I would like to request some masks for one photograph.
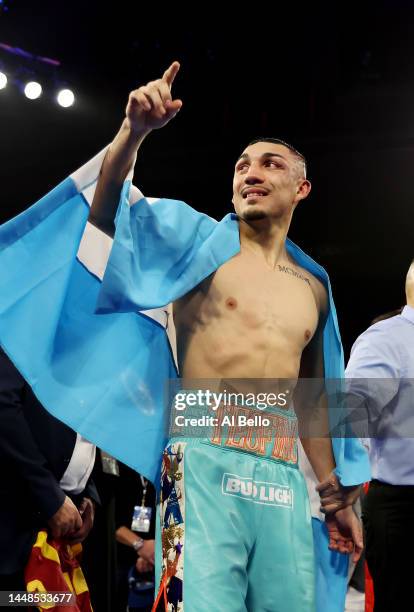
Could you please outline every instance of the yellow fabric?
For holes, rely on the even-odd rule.
[[[69,575],[68,572],[62,572],[63,576],[68,587],[73,594],[74,591],[73,586]]]
[[[82,545],[81,543],[77,543],[70,546],[71,553],[73,557],[75,557],[79,555],[82,551]]]
[[[59,556],[57,550],[48,544],[47,539],[48,535],[47,532],[42,530],[38,532],[37,538],[34,547],[37,547],[41,549],[43,557],[44,557],[57,563],[60,564]]]
[[[74,589],[76,594],[80,594],[89,590],[81,568],[79,567],[78,567],[73,569],[72,576],[72,581]]]
[[[26,584],[26,588],[27,592],[32,592],[47,593],[47,590],[41,581],[36,579],[31,581]],[[37,608],[40,610],[46,610],[51,609],[55,607],[55,602],[46,603],[48,602],[42,602],[42,606]]]

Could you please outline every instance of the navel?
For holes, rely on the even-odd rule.
[[[225,303],[227,308],[231,310],[233,310],[237,308],[237,300],[233,297],[228,297]]]

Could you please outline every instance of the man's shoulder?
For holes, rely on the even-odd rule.
[[[329,303],[329,299],[327,290],[325,286],[319,278],[318,278],[307,269],[300,266],[298,266],[301,273],[305,277],[309,280],[309,284],[311,288],[315,298],[319,311],[322,315],[326,315],[328,310]]]
[[[404,326],[404,321],[400,314],[377,322],[373,324],[364,331],[362,335],[370,335],[378,337],[383,336],[387,336],[391,331]]]
[[[398,331],[402,327],[404,327],[404,322],[401,316],[397,315],[373,324],[360,334],[355,342],[354,347],[359,346],[365,346],[383,350],[387,348],[390,350],[396,350],[400,338],[402,338]]]

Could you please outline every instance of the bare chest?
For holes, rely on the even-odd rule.
[[[207,330],[217,324],[221,324],[224,335],[231,330],[248,336],[252,333],[262,336],[277,337],[280,341],[284,339],[304,348],[317,328],[319,315],[310,277],[293,266],[288,265],[278,266],[273,270],[255,256],[240,254],[227,262],[189,294],[175,304],[175,321],[179,332],[181,328],[194,333],[200,330]]]

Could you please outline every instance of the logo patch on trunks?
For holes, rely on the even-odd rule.
[[[224,473],[222,481],[222,494],[237,497],[254,503],[273,506],[281,506],[293,509],[293,489],[287,486],[276,483],[260,481],[255,481],[251,478],[247,477],[243,477],[229,473]]]

